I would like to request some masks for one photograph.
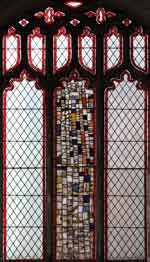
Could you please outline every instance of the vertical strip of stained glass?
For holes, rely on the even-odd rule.
[[[88,89],[84,80],[66,80],[62,82],[62,86],[57,88],[55,92],[55,141],[56,145],[55,152],[55,157],[56,199],[56,260],[86,260],[95,261],[95,180],[95,91],[92,89]]]
[[[37,89],[37,83],[33,80],[28,80],[26,73],[23,72],[20,79],[18,79],[11,81],[11,86],[4,91],[3,102],[4,127],[3,128],[4,167],[3,171],[4,181],[4,206],[3,229],[4,261],[10,261],[38,259],[38,261],[42,260],[44,256],[44,250],[45,214],[45,117],[44,92]]]
[[[129,72],[126,72],[119,81],[114,81],[114,88],[106,90],[105,95],[105,197],[104,195],[105,203],[105,261],[123,260],[145,261],[146,257],[146,189],[147,149],[147,91],[143,88],[137,85],[137,81],[132,80]]]

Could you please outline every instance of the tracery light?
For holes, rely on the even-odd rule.
[[[21,39],[20,35],[19,35],[15,33],[16,31],[14,27],[10,27],[8,30],[8,34],[3,36],[3,69],[4,73],[6,73],[11,70],[16,68],[20,63],[21,59]]]
[[[88,87],[87,81],[80,79],[77,71],[73,71],[70,77],[63,79],[54,94],[54,101],[55,123],[54,127],[55,139],[55,185],[56,189],[55,193],[56,205],[55,213],[56,229],[56,260],[63,260],[70,261],[73,259],[78,261],[83,260],[95,261],[95,193],[95,166],[96,162],[95,147],[96,132],[95,121],[95,91]]]
[[[123,38],[121,33],[119,33],[117,27],[113,26],[112,26],[109,31],[109,33],[105,34],[104,37],[104,72],[111,69],[115,67],[119,67],[122,64],[123,60]]]
[[[119,80],[113,80],[113,87],[106,89],[105,94],[105,158],[104,167],[105,175],[104,179],[105,187],[104,199],[105,209],[105,257],[106,261],[117,260],[145,260],[147,255],[147,244],[146,219],[147,215],[146,210],[146,194],[147,150],[147,99],[148,95],[147,90],[136,81],[133,80],[129,72],[126,70]]]
[[[105,13],[105,9],[103,8],[98,8],[96,12],[96,20],[98,24],[99,22],[99,24],[104,22],[106,18]]]
[[[45,74],[46,60],[46,36],[40,34],[40,28],[36,28],[33,30],[33,34],[28,36],[28,60],[31,67],[36,71],[38,71],[44,74]]]
[[[77,8],[83,5],[83,2],[75,1],[66,1],[68,2],[63,3],[69,7],[76,8]]]
[[[127,28],[132,22],[129,18],[125,18],[122,22]]]
[[[95,11],[97,12],[89,11],[84,14],[90,18],[95,17],[96,17],[96,21],[99,25],[100,24],[106,21],[107,18],[115,17],[116,15],[116,13],[110,11],[106,12],[104,8],[99,8]]]
[[[136,32],[131,35],[130,40],[130,52],[131,62],[135,68],[136,67],[139,70],[145,72],[149,71],[148,70],[148,35],[143,33],[143,29],[140,27],[136,29]]]
[[[25,19],[23,19],[19,21],[19,23],[22,27],[26,27],[29,23],[29,21]]]
[[[44,12],[41,11],[34,14],[35,17],[39,19],[41,19],[43,16],[44,18],[45,23],[50,24],[54,23],[55,22],[54,18],[57,17],[57,18],[61,18],[66,15],[64,14],[66,13],[59,11],[55,12],[53,8],[51,7],[47,7],[49,8],[46,8]]]
[[[84,34],[79,35],[78,40],[78,53],[79,61],[82,67],[89,71],[90,73],[95,74],[96,72],[96,35],[92,33],[91,34],[91,30],[89,27],[85,27],[83,33]]]
[[[3,116],[4,120],[3,133],[3,251],[4,261],[24,261],[34,259],[43,260],[45,256],[45,199],[46,195],[45,190],[45,172],[46,168],[45,163],[45,138],[46,134],[45,127],[45,95],[44,91],[40,90],[37,81],[28,77],[27,73],[24,70],[21,74],[20,79],[12,79],[10,82],[10,87],[4,90],[3,99]]]
[[[74,19],[69,22],[74,26],[77,26],[80,22],[78,19]]]
[[[61,27],[58,32],[58,34],[54,35],[53,40],[53,48],[54,60],[53,64],[54,68],[54,73],[56,73],[62,69],[63,68],[65,68],[70,64],[72,55],[72,46],[71,35],[69,34],[67,34],[65,27]]]

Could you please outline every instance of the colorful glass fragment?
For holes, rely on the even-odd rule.
[[[55,144],[56,142],[55,155],[56,159],[55,164],[56,188],[56,259],[64,259],[68,260],[77,259],[94,259],[95,255],[95,91],[86,87],[86,81],[82,80],[71,80],[69,81],[64,80],[62,83],[62,87],[58,87],[55,92]]]

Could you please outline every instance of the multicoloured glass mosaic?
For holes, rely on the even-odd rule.
[[[55,93],[55,137],[56,149],[55,153],[56,157],[55,165],[56,183],[56,259],[74,260],[83,259],[94,259],[95,255],[95,94],[94,90],[86,88],[86,81],[80,80],[62,81],[62,87],[58,87]]]

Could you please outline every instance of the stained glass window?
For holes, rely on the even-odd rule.
[[[0,191],[1,195],[0,208],[0,262],[23,262],[72,261],[95,262],[100,260],[109,261],[136,261],[148,262],[150,258],[149,249],[150,237],[150,202],[149,195],[150,185],[148,173],[149,165],[149,90],[149,52],[148,31],[145,27],[139,26],[134,18],[129,17],[120,10],[119,13],[97,1],[90,4],[83,1],[73,1],[65,0],[47,7],[43,6],[40,10],[34,10],[33,16],[28,15],[18,18],[12,27],[8,24],[6,28],[1,28],[2,41],[0,45],[2,55],[0,55],[0,136],[1,140],[0,155]]]
[[[42,260],[44,255],[45,209],[45,112],[44,91],[36,89],[38,88],[37,82],[33,80],[27,79],[27,74],[23,72],[20,79],[12,80],[10,87],[5,90],[3,97],[3,111],[4,119],[3,136],[4,160],[3,166],[4,189],[3,196],[4,202],[3,227],[4,261],[13,260],[25,260],[35,259]]]
[[[56,203],[56,259],[69,261],[73,259],[78,260],[95,259],[95,163],[95,148],[96,144],[95,137],[95,93],[93,89],[87,87],[86,81],[78,78],[78,74],[75,70],[69,80],[64,80],[61,86],[57,88],[54,96],[55,120],[55,159]]]
[[[146,191],[147,153],[147,93],[146,89],[139,87],[137,81],[132,81],[130,74],[127,72],[119,81],[114,81],[114,85],[112,89],[107,89],[105,93],[105,176],[104,180],[105,184],[105,239],[105,259],[112,260],[145,260],[146,256]]]

